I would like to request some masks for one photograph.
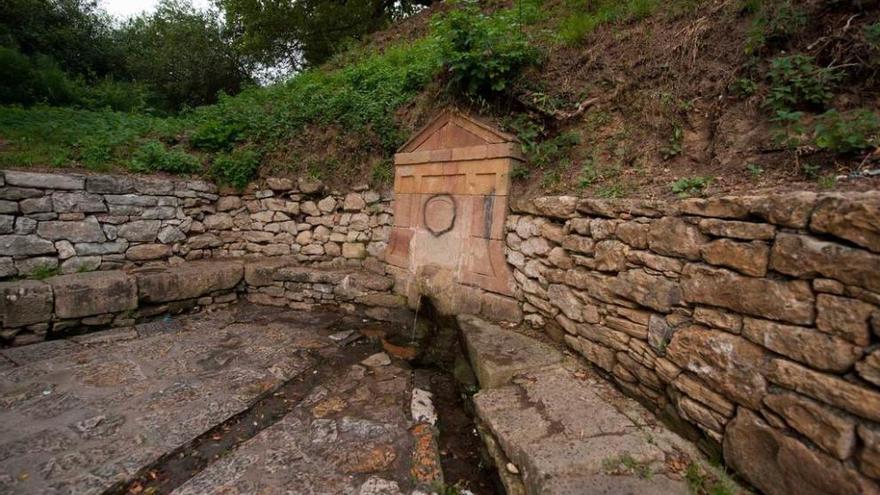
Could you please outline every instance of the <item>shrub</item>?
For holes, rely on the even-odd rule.
[[[672,130],[672,134],[669,140],[660,150],[661,155],[665,161],[681,154],[683,148],[682,144],[684,135],[682,128],[676,125]]]
[[[262,156],[258,151],[248,148],[240,148],[228,153],[221,154],[216,156],[210,170],[211,176],[223,183],[232,185],[240,189],[245,187],[248,183],[256,177],[260,164]]]
[[[131,169],[140,172],[153,172],[160,171],[179,174],[184,173],[195,173],[201,171],[201,164],[198,158],[179,149],[168,149],[163,143],[153,140],[142,144],[133,154],[131,162]]]
[[[213,151],[227,151],[233,148],[243,131],[243,127],[237,122],[231,120],[207,119],[199,124],[189,137],[189,144],[195,148]]]
[[[73,76],[63,71],[52,58],[42,55],[26,56],[12,48],[0,47],[0,103],[11,103],[24,105],[45,104],[56,106],[70,105],[93,109],[109,108],[120,111],[138,111],[146,109],[151,94],[143,85],[107,78],[88,83],[82,76]]]
[[[756,82],[749,78],[740,78],[730,84],[730,90],[740,97],[745,98],[751,96],[757,92],[758,87]]]
[[[692,177],[679,179],[672,183],[671,188],[673,193],[674,193],[681,197],[685,197],[697,195],[701,195],[707,186],[712,182],[713,178],[697,176],[698,177]]]
[[[765,101],[765,105],[773,111],[792,110],[804,105],[823,107],[831,98],[833,85],[841,79],[841,74],[833,69],[816,67],[813,57],[798,54],[789,56],[782,56],[774,58],[771,63],[768,75],[770,83],[770,92]]]
[[[755,53],[768,46],[777,46],[790,40],[792,36],[806,26],[807,18],[805,13],[792,5],[790,1],[783,2],[768,2],[761,8],[758,16],[753,22],[748,34],[745,50],[748,54]]]
[[[776,115],[770,120],[775,124],[776,128],[774,132],[774,141],[781,146],[788,148],[793,148],[800,145],[805,131],[805,127],[802,121],[803,117],[803,112],[797,111],[777,110]]]
[[[470,2],[452,11],[434,23],[435,32],[441,47],[442,65],[449,74],[450,82],[467,96],[478,99],[490,97],[507,89],[524,68],[537,60],[537,50],[531,45],[522,32],[516,16],[497,14],[493,16],[482,13],[475,4]]]
[[[854,153],[878,146],[878,136],[880,136],[880,118],[874,113],[868,110],[862,109],[842,113],[832,109],[817,117],[814,129],[814,141],[817,147],[837,153]]]
[[[44,56],[29,57],[12,48],[0,47],[0,103],[17,103],[27,105],[38,103],[47,103],[53,105],[63,105],[75,103],[80,89],[75,81],[68,77],[51,58]]]
[[[111,78],[105,78],[90,85],[86,91],[80,96],[79,101],[83,107],[95,109],[108,108],[118,111],[127,112],[142,112],[148,110],[153,95],[145,85],[137,83],[115,80]]]

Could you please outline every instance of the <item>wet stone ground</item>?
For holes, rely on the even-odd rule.
[[[379,325],[359,317],[329,312],[306,312],[242,305],[226,310],[146,324],[129,330],[85,336],[77,341],[57,341],[0,351],[0,493],[33,494],[212,494],[294,493],[299,494],[408,494],[420,478],[431,479],[437,443],[411,419],[410,407],[415,373],[405,361],[387,358],[374,336]]]

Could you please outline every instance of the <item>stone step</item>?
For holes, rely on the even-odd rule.
[[[466,345],[469,358],[481,388],[485,389],[494,388],[505,385],[517,374],[559,364],[562,360],[562,354],[551,346],[521,334],[502,328],[471,315],[462,315],[457,318]]]
[[[481,431],[492,436],[487,443],[495,443],[504,456],[494,455],[508,461],[498,466],[509,492],[542,495],[609,494],[687,494],[688,490],[679,473],[669,471],[666,460],[675,450],[669,440],[670,434],[661,428],[650,426],[630,411],[626,414],[606,396],[609,390],[581,369],[573,369],[553,347],[521,334],[506,330],[473,317],[460,317],[460,321],[469,354],[483,389],[473,397]],[[518,473],[518,480],[511,476],[511,472]]]

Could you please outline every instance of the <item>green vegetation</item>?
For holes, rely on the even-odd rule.
[[[737,491],[733,482],[725,477],[718,479],[705,471],[701,466],[695,463],[690,463],[686,469],[685,476],[690,492],[695,495],[734,495]]]
[[[834,84],[840,80],[842,76],[836,69],[826,67],[822,68],[816,66],[813,57],[798,54],[787,56],[780,56],[771,60],[768,76],[770,87],[770,91],[765,101],[765,106],[774,111],[788,111],[805,106],[822,107],[831,99]]]
[[[27,278],[37,280],[44,280],[55,276],[60,274],[60,269],[58,266],[46,265],[40,265],[32,270],[28,275]]]
[[[686,197],[702,195],[707,187],[709,186],[714,179],[711,177],[689,177],[679,179],[672,183],[671,188],[672,192],[681,197]]]
[[[208,104],[216,100],[218,92],[234,93],[252,82],[252,64],[235,50],[232,31],[227,30],[215,9],[199,11],[183,0],[162,0],[154,12],[121,22],[114,21],[93,2],[86,0],[17,0],[0,3],[0,104],[44,104],[127,111],[174,113],[188,106]]]
[[[433,26],[439,45],[443,65],[449,77],[449,82],[467,96],[476,99],[484,99],[504,91],[515,81],[521,70],[537,60],[538,52],[522,31],[523,11],[527,9],[526,17],[533,20],[537,15],[537,3],[521,1],[516,9],[504,10],[493,15],[483,14],[476,3],[466,3],[459,9],[454,10],[434,22]]]
[[[653,476],[653,472],[649,464],[638,461],[629,454],[624,454],[617,457],[607,458],[603,460],[603,469],[607,472],[612,474],[629,473],[633,473],[644,479],[651,479]]]
[[[806,111],[825,108],[832,99],[834,86],[844,78],[844,74],[833,67],[818,67],[812,57],[800,54],[776,57],[771,60],[768,78],[770,85],[764,104],[773,114],[772,120],[777,126],[774,140],[788,149],[810,143],[821,149],[838,154],[853,154],[877,147],[880,128],[880,117],[870,110],[856,109],[844,112],[832,109],[809,119]]]
[[[837,177],[832,174],[827,174],[818,178],[817,182],[819,186],[825,189],[830,189],[834,188],[837,183]]]
[[[559,30],[559,37],[565,44],[576,44],[581,42],[601,25],[619,22],[626,22],[641,19],[649,16],[663,3],[656,0],[567,0],[568,6],[573,13],[561,23]]]
[[[145,86],[135,83],[122,83],[109,78],[88,82],[85,78],[72,76],[62,70],[51,57],[38,54],[32,57],[26,56],[15,49],[0,46],[0,103],[18,103],[29,105],[44,103],[59,106],[67,105],[93,109],[110,108],[115,110],[128,111],[140,110],[146,107],[149,94]]]
[[[813,164],[805,163],[801,165],[801,169],[805,177],[811,180],[817,180],[819,177],[820,167]]]
[[[599,175],[595,168],[594,162],[592,158],[591,158],[585,162],[581,169],[578,179],[578,185],[580,189],[585,189],[591,186],[599,179]]]
[[[403,104],[411,100],[435,75],[440,62],[435,39],[429,38],[412,44],[395,46],[379,54],[362,52],[361,61],[333,71],[314,70],[305,72],[285,83],[264,88],[249,89],[234,97],[221,97],[217,104],[196,109],[191,116],[193,146],[210,151],[230,149],[240,142],[272,143],[284,138],[310,124],[336,125],[352,133],[372,133],[378,140],[378,144],[384,151],[391,152],[402,142],[403,136],[394,120],[394,111]]]
[[[758,15],[754,20],[749,31],[745,49],[746,53],[753,54],[768,48],[783,46],[787,42],[806,25],[807,15],[790,1],[778,2],[767,1],[763,2],[754,0],[749,2],[744,10],[751,12],[757,11]]]
[[[211,167],[211,176],[223,183],[229,184],[241,189],[255,177],[261,161],[261,155],[258,151],[247,148],[240,148],[228,153],[224,153],[216,156]]]
[[[755,164],[748,164],[747,169],[752,177],[756,179],[760,177],[764,172],[764,168],[759,165]]]
[[[183,123],[178,119],[153,117],[107,110],[93,111],[39,106],[27,109],[16,107],[0,107],[0,133],[7,141],[7,149],[0,153],[0,165],[11,166],[44,165],[65,166],[78,165],[94,170],[104,170],[112,166],[127,167],[131,150],[143,136],[150,136],[160,139],[171,139],[181,131]]]
[[[548,130],[540,123],[526,114],[519,114],[505,122],[506,127],[517,135],[521,143],[522,149],[527,159],[528,166],[524,165],[517,166],[512,173],[514,179],[524,179],[531,176],[532,167],[545,171],[544,181],[549,185],[556,185],[561,179],[559,167],[570,164],[569,160],[573,149],[582,142],[579,133],[571,131],[562,132],[552,137],[548,137]]]
[[[730,88],[733,93],[742,98],[745,98],[751,96],[757,92],[758,84],[750,78],[739,78],[731,84]]]
[[[163,0],[154,13],[115,23],[87,0],[17,0],[0,5],[0,105],[0,153],[0,166],[50,166],[203,175],[240,187],[261,173],[296,173],[333,181],[353,176],[383,185],[393,181],[392,154],[417,123],[442,106],[455,105],[495,117],[520,138],[528,162],[517,166],[511,176],[553,189],[575,188],[607,198],[622,197],[646,181],[680,195],[702,195],[711,181],[700,171],[674,171],[686,177],[668,185],[670,168],[692,165],[690,160],[660,163],[704,148],[723,158],[733,145],[775,154],[760,160],[769,171],[792,150],[832,158],[840,170],[877,148],[880,118],[868,101],[880,66],[880,24],[870,16],[856,16],[846,33],[810,48],[819,15],[845,20],[854,6],[823,10],[794,0],[743,0],[714,7],[696,0],[582,0],[450,1],[436,12],[364,42],[365,35],[420,10],[430,0],[258,3],[241,0],[219,0],[210,11],[196,11],[184,0]],[[731,141],[706,128],[705,117],[731,110],[735,113],[760,101],[781,148],[774,148],[753,133]],[[709,52],[733,66],[712,76],[736,97],[710,101],[696,82],[683,80],[688,70],[700,70]],[[738,35],[732,55],[706,41],[717,39],[719,25]],[[607,48],[610,42],[622,44],[612,61],[593,47]],[[684,148],[685,129],[694,131],[696,146]],[[635,49],[665,50],[640,61]],[[681,32],[681,45],[668,42],[671,33]],[[765,169],[749,167],[749,173],[757,180]],[[657,18],[637,26],[634,21],[650,16]],[[678,20],[696,8],[700,14]],[[259,88],[254,81],[275,82]],[[739,51],[746,41],[748,56]]]
[[[201,164],[198,158],[179,149],[169,149],[161,142],[153,140],[145,143],[135,150],[132,156],[131,169],[138,172],[165,172],[179,174],[195,173],[201,171]]]
[[[836,110],[830,110],[817,117],[814,129],[814,141],[817,147],[837,153],[851,153],[860,152],[877,146],[880,141],[880,118],[874,113],[865,109],[859,109],[841,113]]]
[[[282,2],[255,2],[247,0],[219,0],[218,5],[224,9],[226,22],[239,36],[236,40],[236,47],[248,58],[255,59],[267,66],[281,66],[293,69],[318,66],[349,46],[351,42],[382,28],[415,12],[423,6],[430,5],[431,0],[405,0],[387,1],[365,0],[332,1],[322,0],[302,0]]]
[[[626,194],[627,190],[625,186],[621,184],[617,183],[610,183],[612,184],[607,184],[601,187],[597,192],[598,197],[605,199],[616,199],[624,197]]]
[[[664,160],[668,160],[682,153],[683,129],[677,125],[674,125],[672,130],[672,134],[667,144],[660,148],[660,153]]]

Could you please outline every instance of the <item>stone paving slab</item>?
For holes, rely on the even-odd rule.
[[[76,342],[65,340],[52,340],[29,345],[0,350],[0,354],[14,363],[18,365],[24,365],[66,354],[81,348]]]
[[[611,486],[651,487],[650,493],[687,494],[687,488],[682,481],[673,482],[665,477],[665,451],[653,442],[651,429],[639,426],[595,393],[571,371],[560,368],[526,373],[515,378],[512,385],[481,391],[474,398],[478,416],[497,439],[506,455],[523,474],[522,478],[527,493],[558,494],[593,493],[589,487],[568,478],[588,479],[607,484],[608,471],[617,471],[621,466],[639,466],[631,473],[622,473],[613,477]],[[649,471],[652,484],[648,485],[640,481]]]
[[[508,471],[503,478],[511,493],[553,495],[650,493],[655,494],[688,494],[688,489],[679,471],[670,468],[669,460],[679,458],[683,449],[695,454],[690,446],[663,428],[649,421],[650,414],[607,385],[603,386],[593,373],[572,361],[562,361],[560,353],[548,345],[526,336],[471,318],[468,324],[482,329],[484,342],[516,341],[519,355],[539,355],[552,349],[555,365],[538,359],[530,360],[531,369],[521,361],[509,380],[494,388],[485,387],[473,398],[482,431],[491,435],[490,442],[497,442],[496,462],[509,460],[511,467],[498,466]],[[468,350],[477,370],[482,366],[478,361],[487,359],[482,352],[489,344],[474,346],[469,343]],[[510,477],[510,472],[518,473],[519,477]]]
[[[243,444],[234,452],[213,464],[173,492],[174,495],[304,494],[326,495],[370,493],[377,486],[385,487],[380,493],[391,495],[412,487],[410,469],[413,444],[410,428],[413,424],[406,413],[412,385],[410,371],[391,364],[371,366],[357,364],[342,369],[327,379],[293,410],[282,419]]]
[[[286,313],[264,316],[258,311],[237,322],[231,311],[196,316],[179,319],[182,331],[158,333],[154,336],[85,347],[64,340],[2,351],[11,360],[21,364],[0,372],[0,493],[33,494],[98,494],[120,480],[129,479],[145,466],[249,406],[258,396],[310,368],[315,360],[304,351],[325,348],[333,343],[316,332],[326,321],[315,324],[320,315],[303,317]]]
[[[0,372],[7,370],[16,366],[16,364],[12,361],[1,354],[0,355]]]

